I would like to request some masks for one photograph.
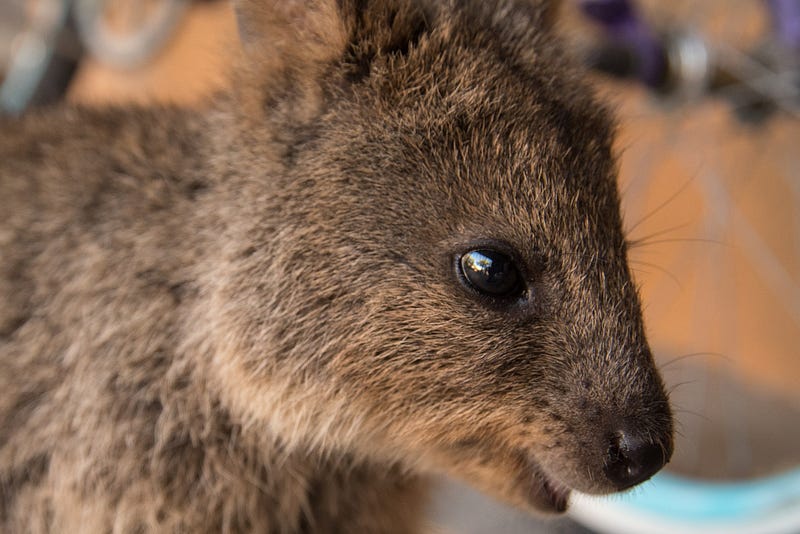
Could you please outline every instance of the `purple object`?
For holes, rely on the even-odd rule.
[[[771,13],[774,30],[780,42],[785,46],[800,53],[800,0],[766,0]]]
[[[634,7],[629,0],[581,0],[581,6],[584,12],[596,21],[609,28],[625,24],[637,18]]]
[[[603,27],[609,36],[615,43],[623,46],[632,54],[636,61],[635,76],[650,87],[659,87],[664,83],[667,73],[666,54],[662,42],[639,15],[635,8],[634,2],[630,0],[580,0],[580,7],[585,14]],[[797,4],[799,0],[787,0]]]

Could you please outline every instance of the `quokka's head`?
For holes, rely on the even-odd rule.
[[[510,502],[538,510],[563,511],[571,489],[599,493],[625,489],[650,477],[669,460],[673,447],[670,407],[645,337],[638,296],[628,268],[616,185],[610,121],[551,36],[552,5],[532,0],[242,0],[236,5],[245,58],[227,120],[230,127],[218,158],[229,191],[217,215],[225,221],[211,319],[220,347],[216,359],[233,407],[290,443],[399,463],[413,470],[441,470]]]

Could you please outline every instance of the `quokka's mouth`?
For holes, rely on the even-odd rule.
[[[566,511],[568,507],[571,489],[548,475],[544,471],[541,467],[535,460],[530,459],[530,481],[531,487],[529,496],[532,505],[541,510],[556,513],[562,513]]]

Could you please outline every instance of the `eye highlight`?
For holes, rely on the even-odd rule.
[[[494,298],[508,299],[519,296],[524,288],[523,277],[514,260],[505,253],[490,249],[476,249],[464,253],[459,259],[458,264],[460,271],[462,282],[471,289],[483,295]]]

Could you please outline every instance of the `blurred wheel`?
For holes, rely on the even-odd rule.
[[[75,0],[75,17],[81,39],[92,56],[111,66],[127,68],[138,66],[146,62],[165,44],[188,4],[187,0]]]
[[[69,2],[65,0],[7,0],[0,7],[0,114],[15,115],[22,113],[28,107],[53,103],[61,98],[70,82],[82,55],[82,47],[75,37],[75,32],[70,17]]]

